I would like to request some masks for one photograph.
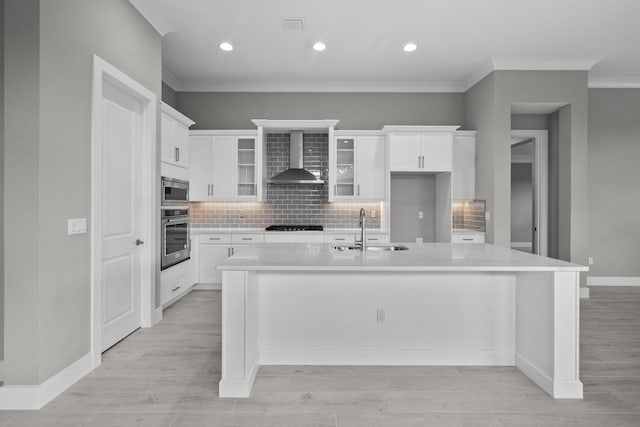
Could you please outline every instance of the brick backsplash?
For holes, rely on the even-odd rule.
[[[452,208],[452,219],[453,229],[465,229],[485,232],[485,200],[473,200],[475,201],[454,202]]]
[[[367,228],[380,228],[380,202],[328,202],[328,187],[326,183],[328,179],[328,134],[318,133],[304,133],[303,138],[303,161],[305,169],[319,174],[326,184],[265,184],[265,202],[190,202],[190,215],[192,227],[232,228],[263,228],[272,224],[320,224],[327,228],[354,228],[358,226],[358,213],[360,208],[365,208],[367,212]],[[289,168],[289,133],[268,133],[266,137],[266,170],[268,178]],[[377,213],[374,218],[369,214],[373,209]]]

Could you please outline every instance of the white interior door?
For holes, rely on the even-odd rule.
[[[103,87],[102,104],[102,227],[101,239],[102,243],[101,271],[102,291],[102,352],[141,326],[141,283],[142,277],[140,239],[142,235],[141,224],[141,149],[142,122],[141,117],[142,106],[139,100],[112,84],[105,82]]]

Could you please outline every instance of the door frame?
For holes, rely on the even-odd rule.
[[[528,139],[533,139],[533,181],[535,205],[533,222],[536,229],[535,238],[532,243],[538,254],[542,256],[548,256],[548,151],[548,130],[511,130],[511,146]]]
[[[102,235],[102,166],[103,162],[102,137],[103,115],[102,104],[103,82],[109,82],[140,101],[141,105],[141,158],[149,160],[141,162],[142,210],[141,208],[142,223],[141,238],[145,243],[141,248],[141,312],[140,327],[149,327],[156,323],[162,316],[161,308],[156,310],[156,278],[157,260],[155,255],[157,223],[156,201],[157,195],[156,146],[157,98],[155,94],[98,56],[93,54],[91,117],[91,284],[91,350],[92,368],[101,365],[102,319],[102,240],[98,237]]]

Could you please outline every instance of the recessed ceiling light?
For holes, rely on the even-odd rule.
[[[316,51],[323,51],[326,49],[326,45],[325,44],[321,42],[318,42],[313,45],[313,49]]]
[[[233,50],[233,46],[229,43],[228,42],[224,42],[219,45],[220,49],[224,50],[225,51],[231,51]]]
[[[416,50],[417,49],[417,45],[413,43],[408,43],[404,46],[403,50],[406,52],[412,52]]]

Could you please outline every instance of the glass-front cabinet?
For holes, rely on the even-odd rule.
[[[365,200],[376,201],[385,199],[386,168],[385,151],[385,136],[369,131],[350,131],[352,134],[344,134],[339,131],[330,143],[330,166],[329,175],[330,179],[329,196],[329,201],[350,200]]]
[[[336,172],[334,188],[334,195],[338,197],[345,196],[351,197],[355,195],[355,149],[355,138],[337,138],[336,143]]]
[[[199,130],[190,132],[190,193],[192,201],[239,200],[257,200],[260,193],[259,181],[262,171],[260,162],[256,159],[262,159],[262,152],[257,141],[256,132],[242,130],[236,131]]]
[[[237,139],[237,195],[240,197],[256,195],[256,142],[255,138],[242,137]]]

